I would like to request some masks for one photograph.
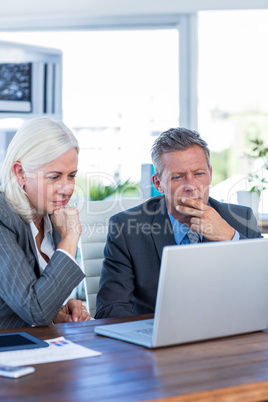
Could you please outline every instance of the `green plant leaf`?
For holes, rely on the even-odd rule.
[[[138,184],[130,181],[130,179],[129,179],[122,183],[119,180],[116,184],[106,185],[105,185],[100,182],[95,181],[91,181],[89,188],[89,196],[91,201],[103,200],[108,197],[116,194],[119,195],[123,195],[123,193],[127,190],[137,190],[138,186]]]

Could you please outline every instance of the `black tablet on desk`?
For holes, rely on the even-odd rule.
[[[48,347],[49,345],[48,343],[26,332],[15,332],[11,333],[4,333],[0,334],[0,352],[7,351],[11,351],[25,349],[30,349]]]

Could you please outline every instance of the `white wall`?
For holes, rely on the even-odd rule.
[[[129,24],[129,18],[138,17],[142,15],[156,15],[161,16],[182,13],[194,12],[199,10],[236,9],[268,8],[268,0],[75,0],[47,0],[43,1],[31,0],[10,0],[1,2],[0,23],[0,30],[11,29],[22,29],[51,27],[78,26],[102,26],[116,23],[116,19],[119,18],[119,23],[126,18],[126,23]]]

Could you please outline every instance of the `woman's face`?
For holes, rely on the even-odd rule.
[[[75,177],[77,172],[78,156],[77,151],[74,147],[53,161],[29,173],[27,173],[24,185],[24,189],[27,194],[32,207],[35,209],[35,218],[43,216],[47,213],[52,214],[55,210],[66,206],[70,199],[73,193],[75,184]]]

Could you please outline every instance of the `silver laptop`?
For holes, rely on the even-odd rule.
[[[245,333],[266,329],[268,324],[268,239],[255,239],[232,242],[214,242],[201,244],[180,246],[168,246],[164,248],[161,266],[154,319],[106,325],[96,326],[94,331],[98,334],[141,345],[150,348],[162,347],[174,344],[180,344]]]

